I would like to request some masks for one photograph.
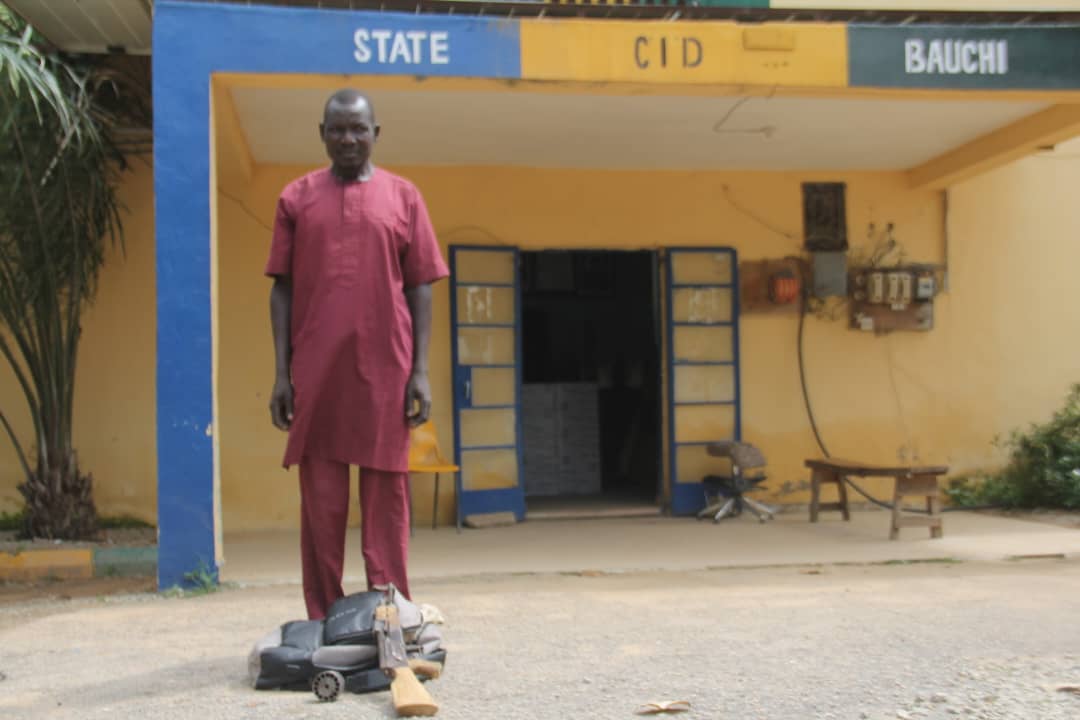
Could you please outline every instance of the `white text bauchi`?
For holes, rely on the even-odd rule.
[[[927,41],[922,39],[909,39],[904,42],[905,56],[905,70],[906,74],[967,75],[1006,75],[1009,69],[1008,40],[935,39]]]

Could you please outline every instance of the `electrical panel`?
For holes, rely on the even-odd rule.
[[[812,252],[840,252],[848,250],[846,207],[846,184],[838,182],[827,182],[823,183],[802,183],[804,234],[804,248]]]
[[[930,330],[933,326],[933,300],[937,291],[936,277],[932,271],[917,267],[897,267],[893,268],[864,268],[853,271],[851,286],[852,327],[863,331],[884,332],[896,330]]]
[[[796,314],[801,311],[804,287],[809,271],[805,261],[799,258],[784,258],[748,261],[740,261],[738,271],[740,287],[740,313]]]
[[[880,304],[885,302],[885,278],[884,273],[872,273],[867,276],[868,296],[869,303]]]
[[[915,298],[918,300],[932,300],[936,292],[936,282],[934,276],[929,274],[925,274],[916,277],[916,289]]]
[[[839,296],[843,297],[848,295],[848,280],[847,255],[843,252],[813,252],[812,257],[812,273],[813,283],[812,288],[814,296],[818,298],[823,298]]]

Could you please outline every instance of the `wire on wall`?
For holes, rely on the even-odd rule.
[[[733,196],[730,188],[726,183],[721,186],[724,198],[733,209],[747,217],[766,229],[795,243],[796,247],[801,251],[801,240],[795,233],[785,230],[771,223],[760,215],[739,203]]]
[[[808,306],[809,294],[804,284],[804,289],[802,295],[802,306],[799,313],[797,348],[798,366],[802,393],[807,416],[818,447],[826,458],[830,458],[831,454],[825,444],[818,427],[809,396],[808,386],[805,373],[804,344],[804,337],[805,319],[808,312]]]
[[[737,100],[713,126],[713,132],[719,134],[729,133],[734,134],[760,134],[767,139],[776,133],[777,129],[774,125],[766,125],[754,128],[734,128],[728,129],[726,125],[741,107],[756,96],[752,95],[746,95]],[[770,89],[769,93],[761,98],[765,100],[772,100],[779,86],[774,85]]]
[[[713,126],[713,132],[721,132],[724,128],[726,124],[740,107],[750,100],[753,96],[745,96],[738,99]]]
[[[253,211],[240,199],[219,187],[218,190],[219,194],[230,200],[235,204],[247,215],[263,228],[273,233],[273,227],[270,226]]]
[[[805,319],[807,314],[808,296],[809,292],[804,288],[799,316],[797,346],[798,363],[801,387],[806,411],[817,444],[823,454],[827,459],[832,457],[823,439],[819,428],[817,424],[809,394],[806,378],[804,352]],[[843,480],[857,492],[871,502],[885,509],[892,510],[892,505],[871,496],[845,476]]]
[[[901,430],[903,434],[908,447],[913,449],[913,438],[908,424],[906,418],[902,398],[896,378],[894,358],[891,345],[891,334],[886,336],[882,339],[885,344],[888,374]],[[917,457],[912,459],[917,461]]]
[[[826,459],[832,457],[824,441],[817,423],[810,398],[806,379],[804,351],[805,319],[807,314],[809,294],[804,285],[798,325],[797,352],[800,381],[804,404],[814,437],[819,448]],[[844,482],[856,492],[870,502],[884,509],[893,510],[894,505],[873,497],[847,476],[843,476]],[[998,509],[1001,505],[986,505],[982,506],[963,506],[942,508],[942,512]],[[927,510],[919,508],[901,508],[905,512],[923,514],[928,514]]]

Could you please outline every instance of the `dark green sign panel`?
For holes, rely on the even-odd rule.
[[[744,8],[770,8],[770,0],[624,0],[523,0],[529,2],[547,2],[555,4],[584,5],[645,5],[668,6],[703,7]],[[521,2],[522,0],[494,0],[498,2]]]
[[[1080,25],[1035,26],[878,26],[852,25],[848,27],[849,84],[854,87],[942,88],[958,89],[1080,89]]]

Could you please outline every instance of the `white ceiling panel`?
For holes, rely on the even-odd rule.
[[[148,0],[4,0],[5,4],[33,25],[46,39],[63,50],[71,52],[103,53],[112,48],[122,48],[130,54],[150,54],[152,38],[152,3]]]
[[[909,168],[1045,107],[1037,103],[954,101],[913,101],[859,99],[624,96],[506,92],[380,91],[371,93],[383,132],[376,155],[387,164],[457,165],[462,164],[633,169],[877,170]],[[316,164],[326,159],[316,131],[326,96],[325,90],[245,88],[233,88],[234,103],[254,160],[261,163]]]

